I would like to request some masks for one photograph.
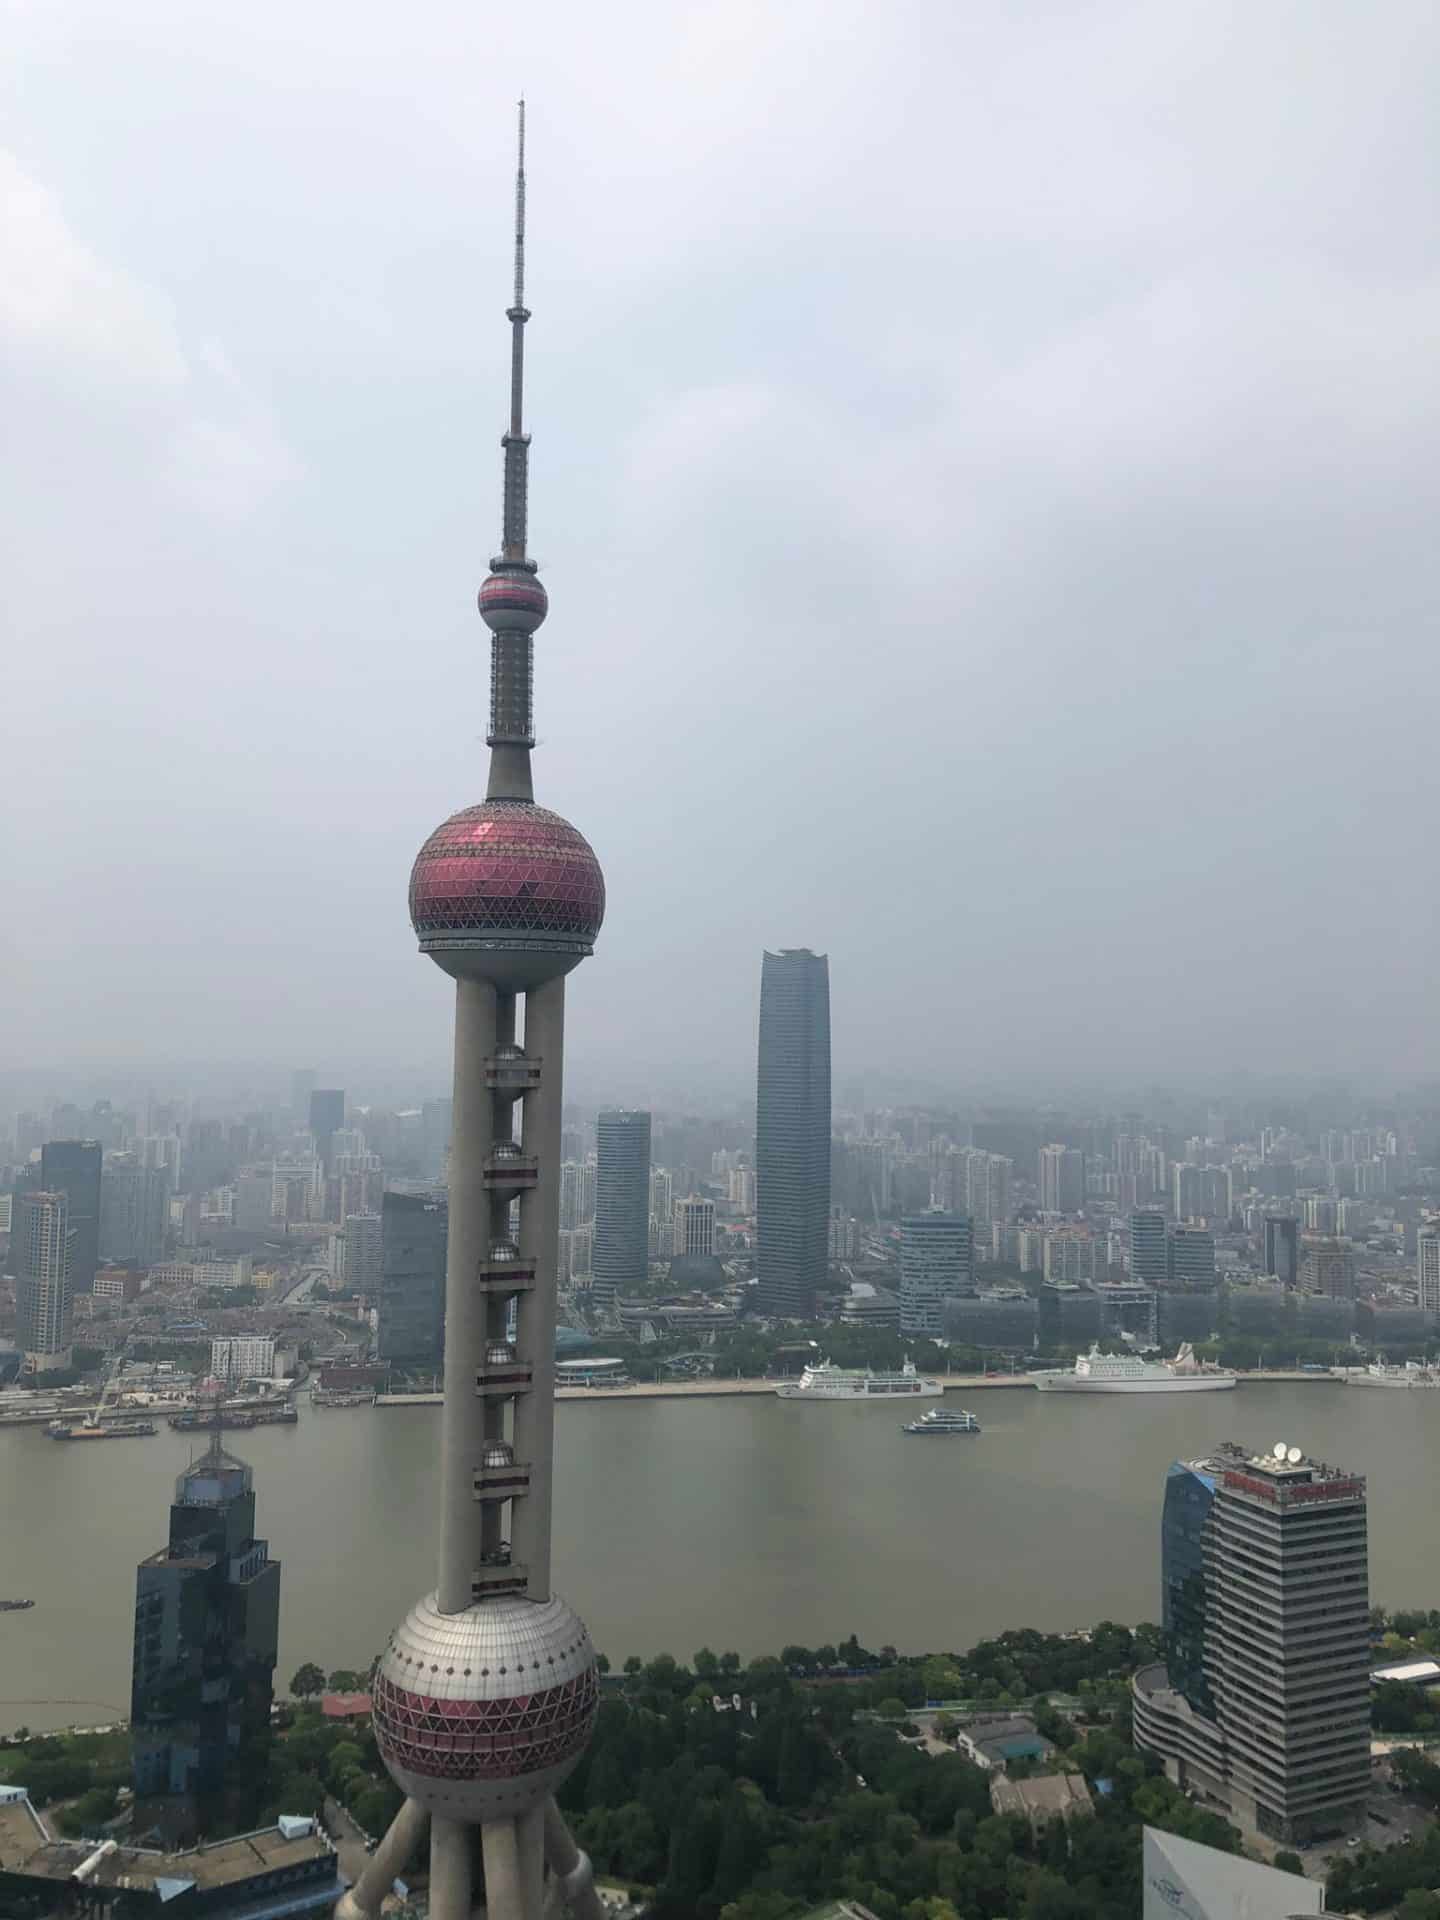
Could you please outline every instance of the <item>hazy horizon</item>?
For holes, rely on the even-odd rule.
[[[1413,1086],[1436,1072],[1429,855],[1440,773],[1417,720],[1440,693],[1435,646],[1440,185],[1432,93],[1440,14],[1412,0],[1364,13],[1326,1],[958,10],[932,1],[589,10],[564,0],[493,18],[438,0],[405,11],[256,3],[224,24],[171,0],[10,8],[0,168],[0,346],[10,431],[3,502],[8,733],[0,1061],[14,1081],[245,1060],[445,1089],[449,1078],[450,983],[417,956],[404,905],[410,861],[433,825],[482,794],[489,649],[473,600],[498,533],[514,94],[529,97],[531,534],[553,609],[536,642],[537,792],[592,840],[609,883],[607,923],[569,993],[567,1083],[612,1098],[752,1078],[761,949],[803,944],[830,954],[835,1075],[962,1089],[1282,1081]]]

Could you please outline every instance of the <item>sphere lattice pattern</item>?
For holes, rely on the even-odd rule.
[[[494,945],[559,949],[588,955],[604,918],[604,879],[592,848],[577,830],[556,813],[522,800],[490,800],[455,814],[431,834],[417,857],[410,881],[410,915],[423,950],[441,946]]]
[[[492,631],[533,633],[544,622],[548,609],[548,596],[543,585],[534,574],[525,569],[491,573],[479,589],[477,602],[482,618]]]
[[[579,1616],[558,1596],[539,1604],[517,1596],[495,1597],[457,1614],[441,1614],[433,1594],[414,1608],[390,1639],[372,1685],[373,1724],[380,1753],[397,1784],[432,1811],[474,1820],[535,1805],[567,1776],[589,1739],[599,1703],[594,1650]]]

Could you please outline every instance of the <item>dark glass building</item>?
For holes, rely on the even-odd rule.
[[[1149,1210],[1138,1210],[1131,1213],[1129,1222],[1130,1276],[1132,1281],[1158,1288],[1164,1287],[1169,1279],[1168,1226],[1163,1212]]]
[[[1205,1671],[1205,1532],[1215,1496],[1215,1476],[1207,1463],[1175,1462],[1169,1469],[1165,1489],[1162,1523],[1162,1623],[1165,1636],[1166,1662],[1172,1686],[1200,1711],[1213,1716],[1214,1704]]]
[[[757,1081],[756,1177],[758,1302],[761,1311],[778,1317],[813,1318],[816,1295],[826,1280],[831,1158],[831,1085],[828,957],[803,949],[763,954]]]
[[[168,1843],[188,1842],[227,1823],[251,1824],[256,1810],[245,1801],[265,1775],[256,1755],[268,1737],[278,1639],[280,1565],[268,1556],[267,1541],[255,1538],[255,1500],[251,1468],[222,1448],[217,1430],[206,1453],[177,1479],[167,1546],[140,1563],[137,1573],[131,1711],[136,1834],[157,1834]]]
[[[594,1230],[592,1250],[591,1296],[597,1304],[609,1304],[643,1286],[648,1274],[649,1224],[649,1186],[651,1166],[651,1117],[648,1112],[633,1110],[606,1110],[598,1115]]]
[[[441,1196],[386,1191],[383,1195],[381,1217],[381,1267],[377,1333],[379,1357],[391,1366],[418,1371],[439,1371],[444,1357],[446,1263],[448,1250],[448,1202]]]
[[[1262,1271],[1277,1278],[1289,1288],[1298,1284],[1300,1260],[1299,1221],[1293,1217],[1267,1216],[1263,1223]]]
[[[70,1294],[92,1292],[99,1255],[102,1149],[96,1140],[56,1140],[42,1146],[40,1187],[47,1192],[62,1192],[66,1197],[70,1235]]]
[[[309,1096],[309,1128],[314,1137],[317,1153],[322,1161],[327,1175],[333,1173],[333,1134],[345,1124],[345,1092],[338,1089],[314,1089]]]

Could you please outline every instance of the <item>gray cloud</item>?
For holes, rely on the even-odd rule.
[[[1428,1069],[1435,924],[1426,867],[1440,787],[1424,717],[1436,692],[1437,156],[1429,91],[1440,27],[1430,6],[1029,5],[534,6],[520,20],[431,0],[409,10],[258,3],[227,22],[188,6],[70,0],[10,15],[0,340],[13,434],[3,498],[7,587],[7,1053],[22,1064],[232,1057],[443,1071],[447,994],[414,955],[403,906],[409,859],[431,824],[481,791],[487,663],[473,600],[497,523],[511,94],[531,96],[533,536],[553,601],[537,655],[541,794],[585,829],[605,862],[612,906],[600,949],[574,981],[574,1062],[590,1080],[748,1071],[761,946],[803,942],[831,950],[838,1066],[888,1065],[950,1080],[1228,1070]]]

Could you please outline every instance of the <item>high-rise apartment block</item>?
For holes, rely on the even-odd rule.
[[[1348,1243],[1335,1239],[1310,1240],[1305,1246],[1300,1267],[1301,1282],[1307,1291],[1337,1299],[1353,1299],[1355,1295],[1354,1254]]]
[[[675,1204],[673,1212],[673,1252],[676,1257],[700,1256],[709,1257],[715,1253],[715,1203],[707,1198],[692,1196]]]
[[[343,1223],[343,1278],[346,1285],[373,1302],[377,1301],[382,1289],[384,1268],[383,1259],[383,1212],[351,1213]]]
[[[66,1196],[68,1228],[71,1237],[69,1286],[72,1295],[91,1291],[98,1261],[101,1196],[102,1147],[98,1140],[51,1140],[41,1148],[40,1187],[45,1191]]]
[[[383,1195],[377,1341],[378,1356],[392,1367],[423,1372],[436,1370],[443,1364],[445,1340],[445,1287],[448,1244],[448,1207],[444,1198],[431,1195],[389,1192]]]
[[[826,1278],[831,1166],[831,1092],[828,958],[804,948],[764,954],[762,969],[757,1085],[757,1303],[761,1311],[779,1317],[809,1319]]]
[[[1290,1216],[1266,1215],[1262,1225],[1262,1272],[1280,1279],[1288,1288],[1298,1285],[1300,1268],[1300,1233],[1298,1220]]]
[[[1137,1673],[1133,1686],[1135,1742],[1159,1756],[1175,1783],[1226,1804],[1239,1825],[1289,1845],[1306,1845],[1345,1830],[1363,1818],[1369,1782],[1369,1651],[1366,1486],[1363,1478],[1305,1458],[1299,1448],[1279,1445],[1260,1457],[1226,1446],[1209,1460],[1172,1466],[1167,1481],[1162,1528],[1162,1600],[1168,1662]]]
[[[942,1312],[946,1299],[970,1292],[974,1284],[974,1228],[969,1216],[932,1211],[905,1218],[901,1226],[899,1304],[899,1329],[901,1334],[938,1339],[943,1333]]]
[[[1420,1232],[1417,1239],[1417,1264],[1416,1268],[1418,1305],[1423,1312],[1440,1315],[1440,1229],[1432,1226]]]
[[[572,1231],[590,1224],[595,1216],[597,1171],[595,1159],[569,1160],[562,1163],[560,1174],[560,1225],[563,1230]]]
[[[1075,1213],[1083,1210],[1085,1199],[1085,1157],[1082,1151],[1059,1144],[1051,1144],[1040,1148],[1038,1168],[1041,1210],[1055,1213]]]
[[[591,1261],[591,1293],[597,1304],[607,1304],[644,1286],[649,1260],[651,1117],[648,1112],[633,1110],[605,1110],[598,1115],[594,1227]]]
[[[16,1275],[16,1336],[22,1374],[32,1377],[70,1369],[71,1362],[72,1294],[69,1275],[74,1242],[68,1225],[68,1202],[64,1193],[29,1190],[17,1195],[12,1232],[12,1261]]]
[[[263,1380],[273,1378],[275,1369],[276,1342],[273,1336],[253,1334],[214,1337],[211,1342],[210,1372],[214,1378],[228,1384],[237,1384],[250,1379]]]
[[[255,1755],[268,1734],[278,1642],[280,1568],[256,1534],[252,1469],[223,1449],[217,1429],[206,1454],[178,1476],[166,1547],[139,1564],[136,1587],[131,1716],[136,1832],[182,1843],[217,1831],[227,1821],[253,1822],[256,1809],[244,1803],[256,1787]]]

